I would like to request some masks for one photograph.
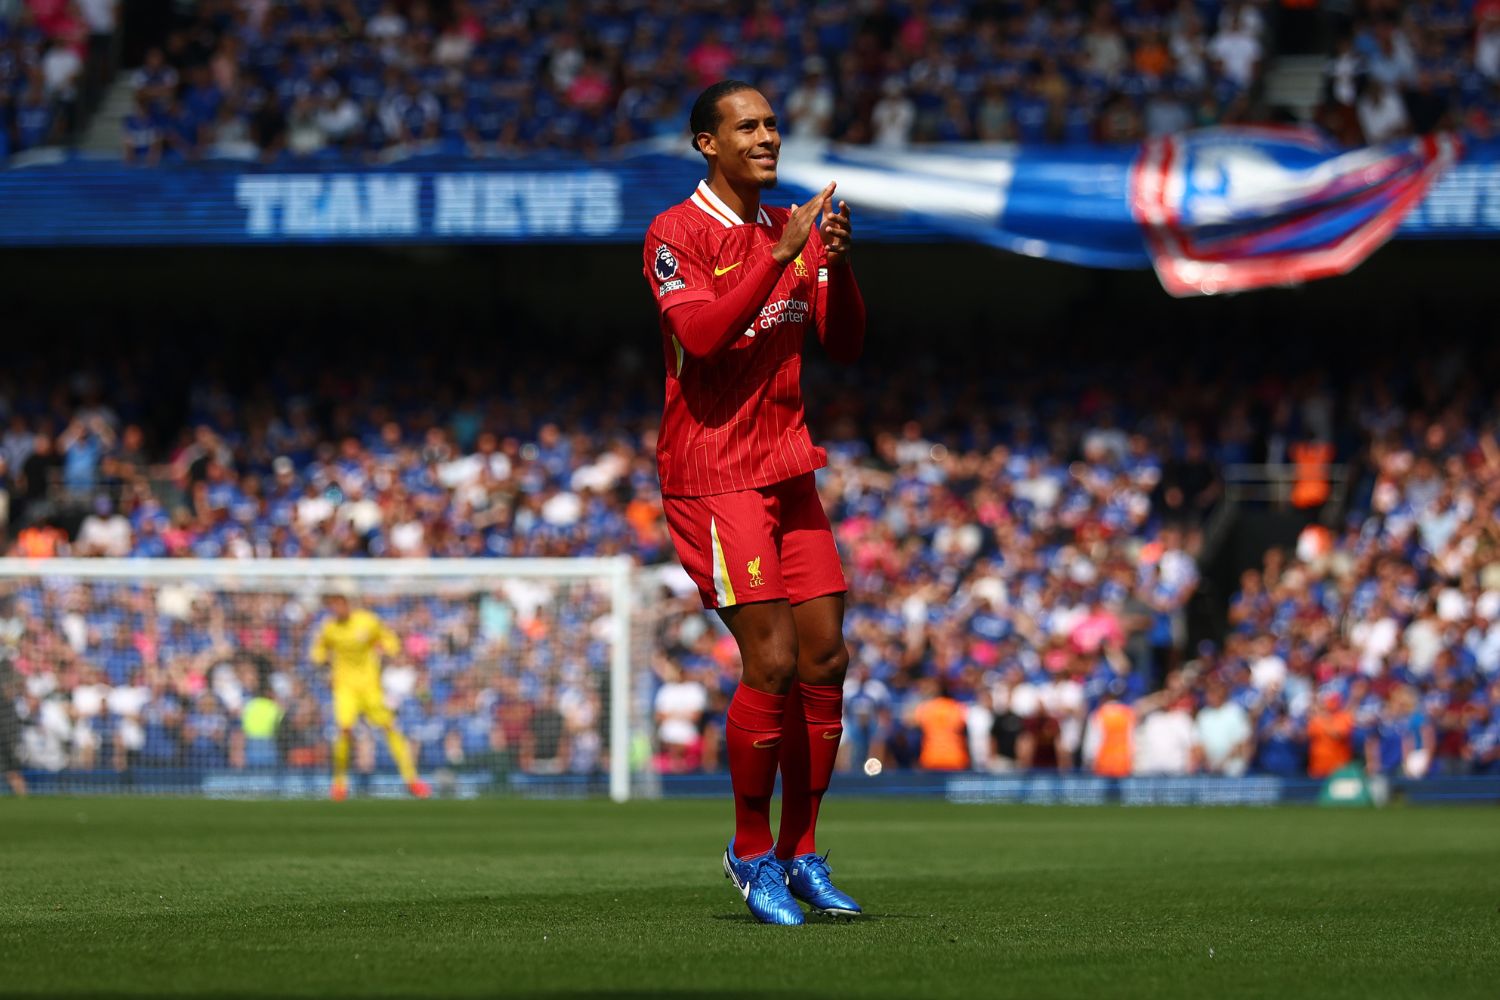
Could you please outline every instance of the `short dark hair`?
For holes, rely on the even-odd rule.
[[[723,97],[745,90],[755,89],[751,84],[738,80],[728,79],[714,83],[701,92],[695,101],[691,111],[689,124],[693,148],[701,153],[697,141],[697,136],[704,132],[715,133],[723,120],[723,116],[718,106]]]

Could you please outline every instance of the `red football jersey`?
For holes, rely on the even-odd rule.
[[[800,380],[803,344],[815,326],[820,294],[827,279],[826,254],[815,227],[801,255],[788,266],[742,336],[711,360],[699,360],[687,355],[668,329],[665,316],[676,305],[719,298],[742,281],[744,262],[754,248],[766,252],[778,242],[791,213],[787,209],[762,207],[755,223],[744,223],[703,181],[692,196],[654,218],[644,245],[644,274],[657,300],[667,375],[664,414],[658,438],[658,472],[664,495],[701,496],[751,489],[788,480],[826,465],[826,452],[813,444],[805,424]]]

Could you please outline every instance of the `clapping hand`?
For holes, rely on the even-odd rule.
[[[828,263],[832,265],[846,262],[852,241],[852,232],[849,209],[846,202],[840,201],[838,212],[829,212],[830,199],[825,205],[819,231],[826,250]]]

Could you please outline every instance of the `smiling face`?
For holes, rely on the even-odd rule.
[[[698,133],[697,139],[699,148],[727,181],[735,188],[754,186],[771,189],[777,183],[777,163],[781,142],[776,117],[765,97],[758,90],[746,89],[728,94],[719,99],[717,108],[722,118],[714,131]]]

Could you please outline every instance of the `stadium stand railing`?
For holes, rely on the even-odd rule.
[[[1326,525],[1334,525],[1347,508],[1349,471],[1347,465],[1331,462],[1316,462],[1303,465],[1292,463],[1237,463],[1224,465],[1220,472],[1224,485],[1223,499],[1210,516],[1205,527],[1205,550],[1215,549],[1241,509],[1247,506],[1257,506],[1276,510],[1303,509]]]
[[[1228,464],[1223,467],[1222,474],[1225,485],[1225,499],[1230,503],[1259,503],[1281,508],[1290,506],[1312,509],[1342,510],[1347,488],[1347,467],[1330,461],[1306,464],[1286,463]]]

